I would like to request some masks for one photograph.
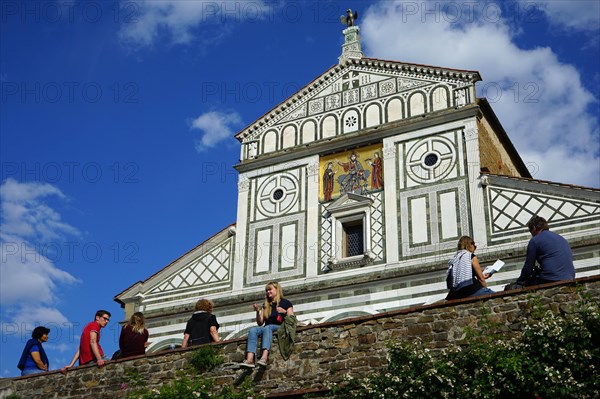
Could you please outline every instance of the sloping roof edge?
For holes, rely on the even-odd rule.
[[[532,177],[529,170],[516,149],[488,101],[484,98],[477,98],[477,105],[480,107],[481,111],[486,117],[496,133],[498,138],[503,144],[505,148],[515,163],[518,168],[520,173],[525,177],[531,179]]]
[[[538,183],[558,187],[574,189],[584,191],[595,192],[600,193],[600,188],[589,187],[585,186],[574,185],[565,183],[555,182],[546,180],[536,179],[529,177],[519,177],[504,175],[495,174],[487,172],[481,172],[481,175],[490,176],[490,177],[508,179],[508,180],[521,181],[531,183]]]
[[[193,252],[199,248],[204,246],[208,244],[226,232],[229,233],[232,228],[236,226],[236,223],[233,223],[221,230],[216,233],[203,242],[197,245],[180,256],[144,280],[141,280],[133,284],[129,287],[114,296],[113,300],[118,303],[123,307],[126,304],[120,299],[129,294],[134,294],[135,288],[139,288],[143,286],[143,284],[165,271],[170,267],[174,265],[189,254]]]

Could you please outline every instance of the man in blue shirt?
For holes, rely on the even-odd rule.
[[[524,285],[534,285],[548,283],[563,280],[575,279],[575,274],[572,251],[566,239],[556,233],[549,231],[548,223],[545,219],[539,216],[533,216],[527,224],[532,237],[528,244],[526,258],[521,274],[517,281],[517,284]],[[536,261],[539,263],[541,271],[533,278],[531,279]]]

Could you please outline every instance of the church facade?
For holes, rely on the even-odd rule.
[[[547,218],[552,229],[568,239],[574,254],[577,277],[600,274],[600,190],[534,180],[486,100],[476,98],[475,85],[481,78],[478,72],[367,58],[362,54],[358,26],[348,26],[343,32],[345,40],[338,63],[236,135],[240,143],[237,221],[148,278],[128,288],[114,298],[125,310],[125,319],[136,311],[144,312],[152,339],[151,352],[180,344],[195,301],[203,297],[214,301],[222,340],[242,336],[255,324],[252,303],[263,301],[265,284],[279,280],[302,323],[316,323],[410,307],[443,299],[446,293],[445,276],[447,260],[453,255],[459,238],[468,234],[477,241],[479,258],[483,268],[500,258],[506,265],[487,282],[492,289],[500,290],[519,275],[530,236],[525,224],[534,213]]]

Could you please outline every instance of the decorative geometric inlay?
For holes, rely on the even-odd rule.
[[[323,112],[324,107],[323,104],[323,100],[322,98],[318,98],[309,102],[309,115],[313,115],[318,113]]]
[[[600,215],[600,204],[540,194],[513,190],[505,188],[490,187],[488,191],[491,207],[492,232],[495,233],[513,230],[526,230],[526,224],[533,215],[540,215],[550,222],[558,222],[567,220],[572,221],[579,219],[596,218]]]
[[[249,187],[250,183],[248,178],[244,176],[240,175],[239,177],[238,184],[238,190],[241,191],[245,191],[249,189]]]
[[[458,228],[459,234],[466,234],[469,230],[469,214],[468,201],[466,189],[466,184],[464,180],[442,183],[437,183],[433,190],[431,186],[423,186],[419,188],[407,191],[401,193],[399,200],[398,221],[400,227],[402,239],[401,244],[401,256],[412,256],[430,252],[439,251],[442,234],[440,230],[441,226],[440,216],[438,210],[440,206],[438,193],[449,192],[456,192],[456,203],[460,210],[458,217]],[[427,244],[413,244],[413,234],[411,230],[411,224],[410,220],[414,217],[410,204],[412,199],[421,197],[428,197],[429,208],[427,225],[423,226],[424,229],[430,228],[430,234],[431,242]]]
[[[399,91],[402,91],[410,89],[427,85],[431,83],[432,82],[426,82],[415,80],[403,78],[397,78],[398,88]]]
[[[307,168],[308,176],[312,176],[318,174],[319,172],[319,163],[317,162],[312,162],[314,163],[310,163]]]
[[[230,272],[230,262],[232,237],[227,240],[227,241],[216,247],[185,265],[180,271],[150,290],[149,289],[148,294],[157,293],[163,293],[167,291],[184,288],[197,287],[199,288],[205,285],[229,280]]]
[[[352,116],[354,115],[347,117],[345,123],[347,127],[352,127],[356,125],[358,121],[357,120],[356,116]]]
[[[349,90],[343,93],[344,106],[345,105],[349,105],[354,104],[359,102],[359,88],[355,89]]]
[[[321,205],[321,235],[320,239],[321,245],[321,249],[320,260],[321,270],[326,267],[329,259],[333,255],[331,243],[332,239],[332,223],[329,213],[325,207]]]
[[[421,183],[427,183],[440,180],[447,176],[454,169],[456,158],[456,152],[453,143],[448,139],[444,137],[430,137],[419,141],[413,145],[407,155],[407,174],[415,181]]]
[[[359,87],[359,72],[355,71],[352,71],[347,73],[342,76],[342,90],[346,91],[347,90],[357,88]]]
[[[305,104],[301,104],[303,105],[298,106],[298,108],[292,111],[286,118],[282,119],[282,122],[301,118],[306,116],[307,112],[307,105]]]
[[[361,93],[363,101],[371,99],[377,97],[377,86],[375,83],[362,87],[361,89]]]
[[[327,111],[341,107],[341,99],[340,94],[336,94],[326,97],[325,102],[326,109]]]
[[[299,181],[295,175],[288,173],[282,173],[270,177],[262,183],[258,189],[257,200],[257,208],[261,214],[268,217],[281,215],[287,212],[297,204],[299,197]]]
[[[396,80],[394,79],[390,79],[379,83],[379,90],[382,96],[392,94],[396,92]]]
[[[375,260],[383,260],[384,246],[384,241],[383,239],[385,232],[384,220],[383,215],[382,192],[378,192],[371,195],[373,202],[371,209],[371,252],[376,256]]]
[[[271,218],[256,222],[250,223],[248,234],[248,253],[246,267],[246,281],[250,284],[272,281],[275,279],[285,279],[300,275],[303,271],[304,264],[305,244],[305,219],[306,217],[304,213],[296,213],[276,218]],[[295,268],[287,268],[284,270],[279,270],[279,259],[281,255],[280,251],[285,249],[286,242],[279,242],[282,226],[292,224],[294,221],[297,227],[296,236],[296,251]],[[269,256],[272,261],[269,273],[255,273],[255,259],[257,255],[264,256]],[[269,246],[256,242],[256,231],[266,228],[271,228],[273,240]]]
[[[385,160],[394,159],[396,154],[396,147],[387,143],[384,145],[383,152],[384,158]]]

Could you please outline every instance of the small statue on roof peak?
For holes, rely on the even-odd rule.
[[[354,26],[354,21],[359,18],[358,17],[358,12],[356,11],[352,12],[352,11],[353,10],[349,9],[346,11],[346,15],[342,15],[340,18],[342,24],[344,24],[348,27]]]

